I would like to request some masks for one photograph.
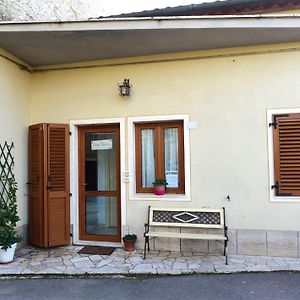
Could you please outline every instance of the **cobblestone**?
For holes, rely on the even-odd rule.
[[[133,253],[124,252],[123,249],[116,249],[110,256],[100,255],[89,255],[77,254],[82,247],[76,246],[68,246],[64,247],[52,248],[48,250],[29,247],[22,248],[17,251],[15,260],[12,263],[0,265],[0,275],[33,274],[81,274],[85,273],[96,274],[175,274],[208,273],[226,273],[247,272],[266,271],[266,272],[282,270],[293,271],[300,271],[300,259],[296,258],[256,256],[236,255],[229,255],[228,260],[229,265],[225,265],[225,260],[223,256],[209,255],[202,255],[198,253],[186,252],[182,253],[166,251],[151,251],[144,261],[142,251],[138,250]]]

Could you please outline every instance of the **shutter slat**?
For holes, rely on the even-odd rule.
[[[289,140],[295,140],[295,141],[299,140],[299,137],[300,131],[298,132],[290,132],[280,131],[280,134],[285,136],[283,137],[285,138],[281,138],[282,141]]]
[[[291,131],[296,130],[300,130],[300,126],[295,125],[287,126],[281,125],[280,131],[293,130]]]
[[[297,175],[300,170],[300,169],[296,171],[291,170],[287,170],[283,176],[282,174],[282,177],[291,176]]]
[[[280,124],[284,124],[285,126],[291,124],[291,125],[295,125],[295,122],[298,126],[300,122],[300,118],[293,118],[287,119],[290,117],[282,117],[282,119],[278,119],[278,123]],[[290,116],[293,114],[288,115]]]
[[[285,158],[283,157],[295,156],[298,152],[299,154],[299,149],[296,149],[292,147],[288,148],[282,148],[281,146],[282,155],[281,157]]]
[[[288,150],[295,149],[300,149],[295,147],[298,147],[298,145],[288,144],[290,145],[284,145],[284,143],[281,147],[281,149],[290,149]]]
[[[273,131],[274,153],[274,157],[275,183],[278,182],[278,187],[276,190],[276,196],[300,196],[300,114],[291,114],[287,115],[273,115],[274,123],[278,125],[274,127]]]
[[[297,135],[293,136],[289,136],[285,134],[281,134],[285,137],[280,138],[280,141],[290,141],[297,142],[299,141],[300,143],[300,137]]]
[[[288,178],[283,177],[282,179],[281,177],[281,181],[284,182],[289,183],[296,182],[294,183],[298,182],[299,184],[300,180],[300,179],[290,178],[292,177]],[[300,185],[299,186],[300,188]]]

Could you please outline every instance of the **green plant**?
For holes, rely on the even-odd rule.
[[[168,184],[167,180],[163,179],[157,179],[151,184],[156,185],[166,185],[164,186],[168,185]]]
[[[18,235],[16,231],[16,224],[20,219],[17,212],[17,199],[16,194],[17,190],[17,184],[14,177],[6,178],[7,182],[7,187],[8,187],[6,199],[2,199],[0,202],[0,246],[3,250],[7,250],[9,248],[14,244],[22,240],[21,236]]]
[[[137,239],[137,235],[135,234],[128,234],[123,237],[123,241],[135,241]]]

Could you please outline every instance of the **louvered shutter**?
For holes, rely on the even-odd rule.
[[[271,187],[275,189],[276,196],[300,196],[300,114],[287,114],[285,115],[274,115],[272,124],[273,128],[274,158],[275,184]]]
[[[46,193],[45,180],[44,164],[45,162],[44,149],[46,148],[44,130],[45,124],[39,124],[37,125],[33,125],[29,127],[29,178],[28,182],[29,188],[29,243],[38,246],[43,247],[47,246],[47,227],[44,221],[44,217],[47,212],[47,200],[45,197]]]
[[[69,154],[69,129],[68,125],[62,124],[48,124],[47,136],[48,142],[47,164],[48,174],[48,181],[47,185],[48,195],[48,215],[49,237],[49,246],[56,246],[69,244],[69,226],[70,222],[69,211]]]

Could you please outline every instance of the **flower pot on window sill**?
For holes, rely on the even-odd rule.
[[[164,195],[166,190],[166,189],[165,185],[154,185],[154,194],[158,196]]]

